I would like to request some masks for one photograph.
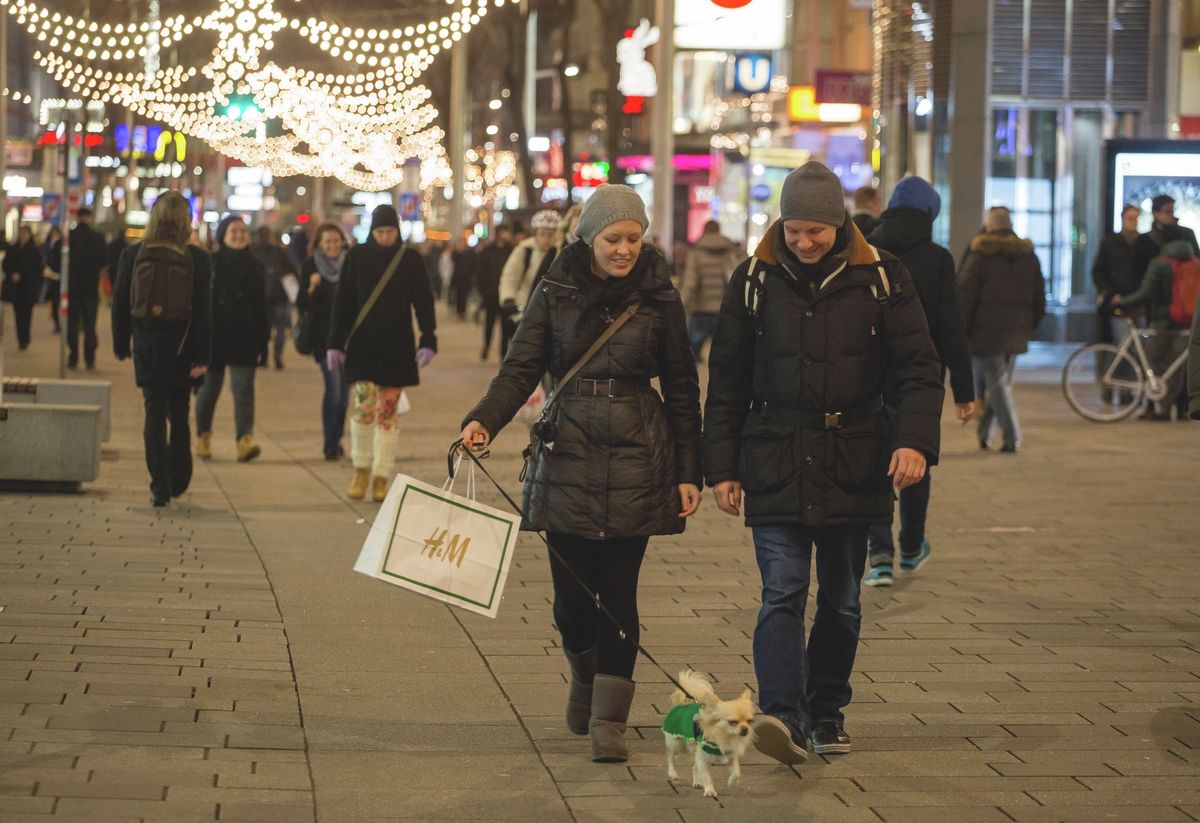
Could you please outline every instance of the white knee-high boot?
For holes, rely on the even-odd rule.
[[[377,426],[374,429],[373,457],[372,474],[373,478],[382,478],[391,481],[394,471],[394,465],[398,449],[398,432],[395,428],[389,429]]]
[[[372,468],[373,454],[376,426],[372,424],[366,424],[351,420],[351,454],[352,464],[355,469],[368,470]]]

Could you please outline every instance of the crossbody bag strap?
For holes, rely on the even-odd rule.
[[[396,270],[407,248],[407,243],[404,243],[391,261],[369,296],[367,300],[360,309],[355,321],[343,345],[343,351],[347,351],[351,340],[374,306]]]
[[[551,394],[544,405],[542,417],[545,417],[557,398],[561,387],[568,386],[578,373],[599,351],[615,334],[619,329],[635,315],[640,307],[640,301],[636,301],[611,323],[600,336],[574,365],[567,372]]]

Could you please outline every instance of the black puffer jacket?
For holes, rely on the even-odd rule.
[[[436,350],[436,318],[433,294],[423,261],[416,249],[406,246],[398,266],[383,292],[347,345],[347,340],[360,311],[401,246],[381,247],[373,239],[348,251],[336,292],[332,324],[328,344],[330,348],[346,352],[344,376],[347,383],[367,381],[386,387],[416,386],[419,382],[416,352],[418,345],[414,340],[413,317],[415,312],[420,331],[419,346]]]
[[[324,363],[326,359],[327,342],[331,325],[337,284],[321,278],[315,290],[309,291],[310,278],[315,274],[320,275],[315,258],[311,256],[303,262],[300,278],[300,289],[297,295],[296,305],[299,312],[313,312],[311,339],[314,345],[312,356],[318,363]]]
[[[112,304],[113,347],[115,356],[120,359],[133,355],[137,386],[199,384],[203,379],[193,380],[189,374],[191,367],[210,364],[212,335],[212,272],[210,255],[200,249],[189,246],[186,252],[191,256],[193,271],[192,319],[190,323],[165,323],[136,319],[131,316],[132,279],[133,271],[141,244],[126,247],[119,260]]]
[[[699,385],[680,298],[670,282],[668,263],[658,250],[646,246],[629,278],[639,278],[607,310],[613,317],[637,299],[640,309],[580,371],[580,377],[644,383],[644,387],[624,396],[578,396],[576,387],[565,387],[551,414],[557,430],[553,448],[531,466],[524,486],[524,529],[559,532],[595,539],[682,533],[678,483],[701,483]],[[557,383],[602,332],[596,277],[591,271],[591,251],[581,240],[565,248],[534,292],[499,373],[478,405],[467,415],[464,424],[476,419],[495,437],[523,405],[547,370]],[[653,377],[660,377],[662,397],[649,385]]]
[[[890,522],[894,501],[887,471],[893,450],[904,447],[922,451],[932,465],[938,458],[943,391],[936,354],[912,280],[901,263],[886,253],[877,254],[848,219],[833,251],[816,267],[823,280],[809,279],[815,271],[802,271],[791,253],[782,251],[781,224],[773,224],[753,257],[766,272],[756,318],[747,313],[745,294],[750,260],[738,265],[721,309],[711,355],[704,437],[704,462],[707,483],[740,480],[744,489],[746,525],[799,524],[808,526],[865,525]],[[858,412],[858,419],[833,430],[795,425],[784,410],[812,413]],[[893,393],[894,412],[870,411],[889,388]],[[887,276],[891,296],[884,296],[881,266]]]
[[[222,246],[213,256],[212,299],[212,363],[215,367],[228,366],[253,366],[266,361],[270,328],[265,299],[265,277],[262,266],[248,249],[235,250]]]
[[[927,212],[914,208],[900,207],[886,210],[868,239],[871,244],[898,257],[914,281],[942,367],[950,372],[953,396],[956,403],[967,403],[974,400],[974,389],[969,350],[963,328],[954,260],[949,251],[932,241],[932,220]]]
[[[1045,313],[1045,282],[1031,241],[1023,239],[1010,231],[980,233],[972,239],[960,273],[960,295],[964,325],[973,357],[984,357],[1005,354],[1018,354],[1027,351],[1029,341]]]

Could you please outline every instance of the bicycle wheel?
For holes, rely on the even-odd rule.
[[[1131,355],[1112,344],[1093,344],[1082,347],[1071,355],[1063,369],[1062,386],[1065,398],[1073,410],[1086,419],[1097,422],[1115,422],[1125,419],[1141,407],[1145,388],[1143,369]]]

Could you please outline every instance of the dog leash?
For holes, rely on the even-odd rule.
[[[549,552],[570,574],[582,589],[592,600],[598,610],[611,621],[617,629],[620,638],[634,645],[638,653],[642,655],[688,698],[694,702],[700,702],[639,642],[631,638],[619,621],[602,602],[600,596],[591,590],[574,569],[549,542],[544,533],[538,530],[537,535],[546,546]],[[485,450],[478,456],[459,441],[455,441],[449,451],[447,458],[448,472],[452,477],[455,473],[455,454],[460,451],[468,456],[517,514],[524,518],[525,514],[519,505],[487,470],[480,461],[490,455],[490,450]]]

